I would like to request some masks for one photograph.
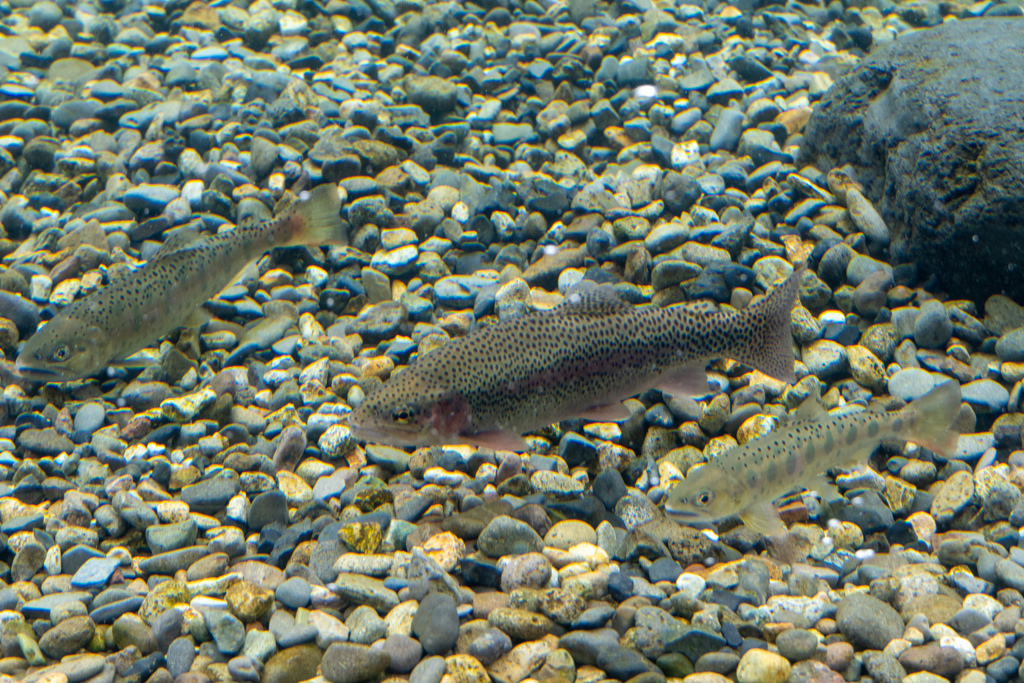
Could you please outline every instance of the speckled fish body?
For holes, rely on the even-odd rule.
[[[17,361],[16,371],[24,377],[40,381],[67,381],[86,377],[101,371],[112,362],[123,359],[188,321],[200,306],[227,286],[246,265],[274,247],[345,242],[343,227],[339,214],[340,198],[336,186],[326,185],[317,188],[276,218],[213,235],[200,237],[177,248],[169,242],[146,264],[64,308],[27,341]]]
[[[468,444],[525,451],[521,434],[573,416],[618,421],[630,415],[620,401],[655,386],[671,393],[700,394],[707,392],[706,362],[723,357],[747,363],[773,377],[789,382],[794,378],[790,313],[797,291],[799,271],[765,297],[741,311],[706,313],[687,307],[630,306],[605,286],[570,295],[553,310],[529,314],[482,328],[422,355],[364,400],[349,418],[354,435],[366,441],[396,445]]]
[[[948,457],[955,449],[959,436],[949,428],[960,408],[961,398],[959,383],[950,380],[897,412],[864,411],[839,415],[827,414],[814,397],[808,399],[784,427],[732,449],[713,461],[694,470],[668,493],[665,506],[666,515],[681,523],[709,523],[737,514],[753,531],[774,534],[782,530],[782,523],[771,501],[799,487],[820,491],[828,485],[823,474],[831,468],[847,469],[865,465],[871,454],[885,439],[909,440]]]

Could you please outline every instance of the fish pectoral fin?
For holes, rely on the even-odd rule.
[[[593,406],[579,413],[579,417],[589,420],[607,422],[619,422],[629,419],[632,415],[628,409],[624,404],[619,402],[611,404],[605,404]]]
[[[461,442],[470,445],[490,448],[495,450],[506,451],[524,452],[528,451],[528,445],[522,436],[502,430],[487,431],[461,435]]]
[[[662,375],[655,384],[656,388],[665,393],[678,396],[701,396],[709,393],[707,373],[703,365],[694,364],[671,370]]]
[[[762,505],[747,510],[738,515],[747,527],[756,533],[766,536],[778,536],[784,534],[786,529],[778,512],[770,501]]]

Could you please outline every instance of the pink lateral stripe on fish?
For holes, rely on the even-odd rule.
[[[701,394],[707,391],[706,363],[724,357],[745,363],[781,381],[794,381],[791,312],[797,293],[801,267],[768,295],[742,311],[701,313],[686,307],[631,306],[607,287],[595,287],[582,293],[571,293],[562,304],[549,311],[536,312],[478,329],[418,357],[371,395],[349,416],[353,434],[364,441],[404,446],[467,444],[517,451],[527,450],[522,434],[574,416],[598,420],[624,420],[630,415],[621,401],[655,387],[674,394]]]
[[[958,435],[949,428],[961,407],[961,392],[957,381],[947,381],[897,412],[865,411],[838,416],[827,414],[815,397],[807,398],[786,426],[730,450],[711,462],[691,470],[688,476],[669,491],[665,506],[666,515],[680,523],[711,523],[737,514],[753,531],[775,535],[783,530],[782,521],[772,501],[799,487],[819,490],[832,488],[823,475],[831,468],[849,469],[864,466],[871,453],[886,439],[909,440],[945,456],[951,455],[958,444]]]

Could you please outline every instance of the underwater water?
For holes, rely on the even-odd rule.
[[[1022,665],[1024,287],[1018,274],[1024,179],[1024,13],[1019,3],[520,0],[476,2],[6,0],[0,13],[0,681],[548,683],[754,683],[866,681],[1000,683],[1019,679]]]

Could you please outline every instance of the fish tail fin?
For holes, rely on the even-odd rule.
[[[956,449],[959,435],[950,428],[961,407],[961,393],[959,384],[955,380],[946,382],[934,388],[928,393],[909,404],[900,412],[914,416],[915,428],[909,438],[916,443],[944,456],[950,456]]]
[[[734,351],[734,359],[749,365],[776,379],[790,383],[795,382],[794,357],[792,347],[791,312],[798,293],[799,282],[807,265],[801,265],[781,284],[760,301],[741,313],[742,321],[737,324],[749,330],[749,334],[742,335],[743,345]]]
[[[344,246],[348,244],[347,232],[339,214],[341,207],[341,199],[337,187],[333,184],[321,185],[310,191],[301,193],[298,201],[293,204],[282,217],[280,225],[286,236],[281,246],[323,245],[327,244]]]

